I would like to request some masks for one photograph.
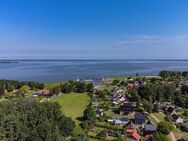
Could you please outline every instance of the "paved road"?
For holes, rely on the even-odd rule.
[[[173,132],[170,132],[170,134],[172,141],[177,141],[175,137]],[[160,121],[156,116],[151,113],[151,115],[157,122],[158,124]]]

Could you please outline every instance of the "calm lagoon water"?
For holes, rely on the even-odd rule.
[[[52,81],[50,82],[56,81],[73,80],[78,77],[82,79],[92,78],[107,77],[113,76],[132,75],[139,73],[139,75],[158,75],[159,71],[164,70],[175,70],[184,71],[188,70],[188,60],[181,61],[153,60],[105,60],[77,60],[59,60],[57,61],[18,61],[18,63],[0,63],[0,79],[7,79],[25,81],[42,81],[40,82],[48,81]]]

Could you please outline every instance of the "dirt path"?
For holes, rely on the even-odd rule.
[[[172,141],[176,141],[176,139],[173,132],[170,132],[170,134]],[[160,121],[156,116],[151,113],[151,115],[157,122],[158,124]]]

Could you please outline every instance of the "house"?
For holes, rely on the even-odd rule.
[[[121,96],[119,100],[119,102],[123,102],[127,99],[123,96]]]
[[[103,114],[104,110],[102,109],[98,109],[97,107],[96,112],[96,117],[97,117],[103,116],[104,112]]]
[[[141,136],[138,134],[137,130],[135,130],[131,133],[130,134],[130,138],[131,138],[137,141],[141,141]]]
[[[132,121],[129,121],[124,127],[124,131],[126,132],[130,132],[128,131],[132,132],[135,128],[135,127]]]
[[[31,94],[33,95],[31,96],[36,97],[41,95],[41,93],[37,92],[35,92]]]
[[[97,102],[92,102],[92,106],[95,108],[97,108],[98,104]]]
[[[42,94],[47,95],[49,95],[51,93],[49,89],[44,89],[43,91],[42,89]]]
[[[152,136],[154,135],[150,134],[147,134],[144,136],[145,140],[146,141],[152,141]]]
[[[135,128],[133,123],[132,122],[131,120],[129,123],[127,123],[124,129],[124,134],[128,137],[136,141],[141,141],[141,136],[140,136]]]
[[[181,125],[181,129],[186,132],[188,132],[188,121],[186,122]]]
[[[157,128],[156,130],[156,126],[152,124],[150,120],[143,126],[143,131],[144,135],[148,135],[149,136],[156,132]]]
[[[84,82],[93,84],[94,87],[97,88],[104,84],[103,79],[89,79],[82,81]]]
[[[125,125],[129,122],[128,118],[115,118],[111,120],[112,119],[110,119],[107,121],[117,125]]]
[[[139,81],[135,81],[134,84],[137,88],[138,87],[140,86],[140,82]]]
[[[140,113],[137,113],[133,116],[135,116],[134,121],[135,124],[141,124],[145,123],[146,119],[145,115],[144,115]]]
[[[171,115],[176,114],[175,108],[174,108],[170,106],[169,108],[168,106],[167,113]]]
[[[133,83],[128,83],[127,86],[129,88],[134,88],[135,84]]]
[[[183,83],[183,85],[188,85],[188,80],[184,80]]]
[[[173,114],[172,116],[172,120],[177,123],[182,123],[183,122],[182,118],[178,115],[177,114]]]
[[[113,96],[112,102],[115,106],[116,105],[125,101],[126,99],[124,95],[122,94],[117,94]]]
[[[134,109],[132,103],[125,101],[127,102],[125,102],[119,107],[119,111],[121,115],[128,114],[134,111]]]

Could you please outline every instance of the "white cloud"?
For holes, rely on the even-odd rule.
[[[117,43],[117,45],[140,45],[142,44],[147,45],[151,44],[156,45],[179,45],[188,46],[188,35],[184,35],[168,36],[156,36],[150,35],[152,36],[148,35],[140,35],[142,36],[128,37],[123,40],[119,40]]]

